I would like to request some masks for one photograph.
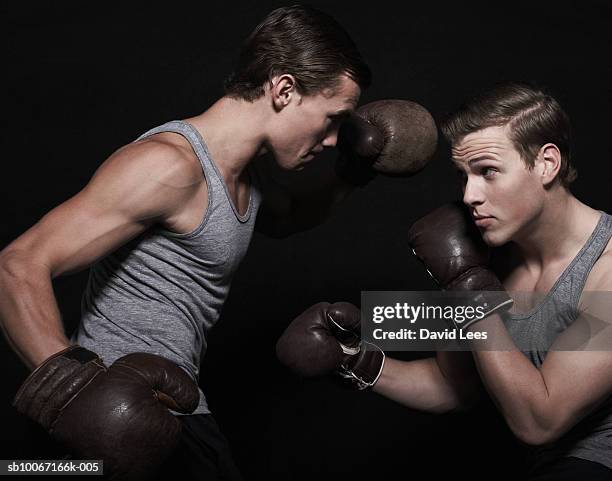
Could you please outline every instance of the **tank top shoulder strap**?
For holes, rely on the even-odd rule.
[[[570,297],[572,306],[578,306],[579,300],[591,270],[603,252],[612,236],[612,216],[603,212],[593,232],[581,250],[564,273],[561,280],[560,278],[559,289],[565,291],[564,294]]]
[[[136,141],[161,132],[171,132],[179,134],[186,138],[192,147],[201,164],[206,179],[209,184],[209,188],[216,192],[218,191],[219,195],[214,194],[215,199],[221,200],[226,197],[236,217],[241,222],[246,222],[251,217],[250,212],[257,209],[261,201],[261,184],[258,174],[251,164],[247,168],[247,173],[249,177],[250,191],[249,206],[245,214],[241,215],[236,208],[232,201],[225,181],[213,160],[206,144],[200,133],[194,126],[187,122],[180,120],[174,120],[153,128],[138,137]]]
[[[173,120],[153,128],[142,134],[135,140],[137,141],[155,134],[165,132],[172,132],[182,135],[190,144],[200,162],[208,180],[212,174],[217,181],[220,181],[219,173],[211,159],[210,153],[204,140],[196,128],[187,122],[180,120]]]

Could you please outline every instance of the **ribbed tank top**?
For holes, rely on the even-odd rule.
[[[612,216],[602,213],[597,225],[589,238],[576,256],[541,301],[527,313],[504,315],[505,323],[514,342],[523,349],[524,353],[536,367],[540,369],[551,346],[560,333],[576,320],[579,314],[579,302],[588,276],[593,266],[602,254],[612,235]],[[580,422],[560,439],[556,442],[533,450],[534,461],[537,465],[553,457],[572,456],[600,463],[612,469],[612,396],[607,401]]]
[[[191,145],[201,164],[208,188],[208,202],[204,216],[199,225],[189,233],[177,234],[155,225],[93,265],[82,301],[81,322],[71,340],[99,354],[107,365],[126,354],[134,352],[148,352],[168,358],[186,370],[198,382],[200,361],[207,348],[207,333],[217,321],[229,291],[232,279],[249,246],[261,197],[256,170],[249,166],[250,196],[248,207],[244,215],[240,215],[231,199],[225,182],[214,162],[200,133],[189,123],[182,121],[172,121],[143,133],[136,141],[161,132],[172,132],[182,135]],[[201,389],[196,414],[210,412]]]

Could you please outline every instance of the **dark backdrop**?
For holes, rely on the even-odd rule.
[[[276,363],[273,344],[289,321],[309,305],[322,300],[359,302],[360,290],[432,289],[433,285],[406,249],[406,230],[416,218],[458,194],[448,160],[448,146],[441,144],[433,161],[418,176],[407,179],[378,178],[349,198],[329,223],[281,241],[256,235],[235,281],[221,320],[210,336],[210,349],[203,363],[201,385],[247,479],[292,480],[327,479],[344,474],[358,480],[412,478],[418,472],[480,475],[493,468],[498,476],[514,477],[524,466],[524,453],[490,403],[475,412],[435,416],[411,411],[374,394],[345,391],[329,380],[304,381],[295,378]],[[77,192],[107,156],[148,129],[163,122],[200,113],[221,95],[222,79],[230,72],[241,41],[266,13],[283,3],[238,1],[123,5],[89,2],[55,7],[50,1],[1,8],[5,42],[2,99],[3,114],[0,207],[2,213],[0,248],[7,244],[53,207]],[[610,192],[612,173],[608,118],[610,107],[610,8],[606,2],[500,2],[496,4],[378,1],[374,2],[312,2],[337,18],[354,38],[374,72],[374,85],[362,96],[362,103],[383,98],[412,99],[427,107],[438,120],[468,95],[502,80],[532,80],[552,90],[565,106],[574,123],[574,159],[580,175],[573,188],[577,197],[595,208],[612,211]],[[27,372],[2,338],[0,345],[3,380],[0,402],[0,458],[53,457],[43,432],[13,412],[9,402]],[[68,332],[74,327],[86,273],[58,280],[55,287]],[[332,159],[328,154],[304,171],[301,179],[315,179],[317,169]],[[397,354],[408,359],[429,354]]]

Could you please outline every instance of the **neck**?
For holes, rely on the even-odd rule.
[[[243,171],[254,158],[265,152],[265,145],[266,109],[261,98],[252,102],[227,97],[223,97],[200,115],[185,120],[190,123],[200,132],[217,167],[226,179],[237,179]]]
[[[599,219],[599,212],[587,206],[574,197],[570,192],[560,186],[555,186],[544,202],[544,206],[537,216],[530,222],[514,240],[515,245],[526,262],[535,266],[544,266],[577,254],[591,234]]]

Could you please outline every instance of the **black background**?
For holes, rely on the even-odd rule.
[[[318,300],[359,302],[360,290],[422,290],[434,287],[420,266],[410,257],[405,240],[407,229],[417,217],[458,195],[446,145],[441,143],[435,158],[418,176],[406,179],[378,178],[351,196],[329,223],[281,241],[256,235],[235,281],[221,320],[211,334],[209,351],[202,365],[201,385],[247,479],[291,480],[328,479],[345,474],[356,480],[409,478],[446,473],[480,477],[491,470],[496,477],[520,478],[525,453],[490,403],[473,412],[438,416],[415,412],[369,392],[347,392],[328,379],[306,381],[294,378],[274,360],[274,343],[290,319]],[[112,152],[156,124],[201,113],[221,95],[222,80],[231,70],[242,40],[266,13],[285,2],[201,2],[166,2],[164,7],[137,1],[125,5],[85,2],[57,6],[48,1],[1,8],[4,37],[2,105],[1,225],[0,248],[6,245],[53,207],[79,191],[100,163]],[[503,80],[531,80],[551,90],[569,112],[574,128],[574,161],[580,175],[572,190],[578,198],[593,207],[611,212],[612,163],[608,117],[610,109],[610,8],[606,2],[423,2],[338,2],[310,2],[334,16],[351,34],[374,72],[374,84],[362,97],[362,103],[383,98],[404,98],[422,103],[438,120],[468,95]],[[44,434],[10,408],[11,399],[27,372],[2,338],[0,344],[3,379],[0,402],[0,459],[53,457]],[[60,279],[54,284],[68,332],[75,326],[87,273]],[[334,158],[330,153],[301,173],[300,181],[316,179],[317,168]]]

